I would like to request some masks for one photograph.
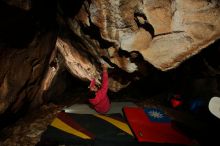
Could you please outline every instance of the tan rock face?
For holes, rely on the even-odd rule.
[[[159,69],[165,71],[177,67],[182,62],[188,58],[199,52],[220,37],[220,31],[219,27],[220,17],[220,13],[219,2],[216,0],[209,1],[203,0],[185,0],[187,1],[180,0],[176,1],[164,0],[145,0],[141,1],[137,0],[132,1],[126,0],[102,1],[104,0],[93,0],[90,5],[88,5],[89,14],[85,21],[90,17],[92,23],[97,26],[100,32],[100,35],[103,39],[114,43],[115,49],[120,48],[128,52],[135,51],[139,51],[147,61]]]
[[[89,60],[85,57],[80,54],[73,46],[71,46],[69,41],[67,40],[62,40],[59,38],[58,37],[56,44],[58,48],[59,51],[65,60],[65,65],[71,73],[72,75],[76,76],[82,80],[91,80],[95,77],[98,78],[96,77],[100,78],[98,74],[94,65],[89,62]]]
[[[142,8],[143,12],[147,19],[149,24],[150,23],[153,26],[155,34],[156,35],[161,34],[168,33],[172,31],[171,29],[172,17],[172,6],[171,8],[172,2],[169,0],[143,0]]]
[[[128,73],[132,73],[139,70],[134,62],[130,61],[132,52],[137,51],[142,55],[144,59],[155,67],[163,71],[169,70],[175,68],[185,60],[196,54],[219,38],[220,38],[220,11],[219,2],[216,0],[209,1],[203,0],[177,0],[173,1],[169,0],[117,0],[94,0],[90,1],[85,1],[80,10],[74,17],[65,19],[65,20],[70,28],[78,37],[82,39],[82,43],[86,46],[88,52],[94,56],[100,63],[100,57],[103,56],[107,57],[109,62]],[[113,87],[110,83],[110,88],[117,92],[121,88],[123,88],[119,82],[118,85]],[[125,56],[120,54],[120,49],[128,53]],[[74,72],[73,67],[71,72]],[[88,80],[91,77],[87,76]],[[114,82],[118,82],[116,79]]]
[[[182,62],[188,58],[199,52],[210,44],[212,43],[220,37],[220,31],[219,27],[220,17],[219,18],[220,13],[219,2],[215,1],[208,2],[204,0],[200,0],[194,1],[186,0],[188,1],[172,1],[171,8],[174,10],[172,11],[171,32],[167,34],[159,36],[156,36],[152,41],[149,48],[143,51],[141,51],[145,59],[152,63],[156,67],[162,70],[166,70],[171,69],[177,66]]]

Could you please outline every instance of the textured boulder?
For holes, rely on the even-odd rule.
[[[144,60],[151,64],[155,67],[163,71],[169,70],[175,68],[188,58],[198,53],[216,40],[220,38],[220,11],[219,2],[216,0],[209,1],[203,0],[186,0],[173,1],[167,0],[146,0],[142,1],[138,0],[110,0],[94,0],[81,2],[79,11],[73,15],[67,15],[70,10],[66,10],[65,7],[60,9],[60,18],[59,24],[65,25],[65,28],[69,28],[78,40],[82,47],[74,47],[77,48],[83,49],[93,56],[98,63],[101,63],[101,56],[105,56],[109,64],[116,66],[116,68],[126,72],[128,76],[136,72],[140,72],[142,74],[148,74],[145,72],[141,72],[141,70],[147,70],[147,66],[138,66],[139,63],[130,60],[136,60],[135,52],[142,56]],[[117,91],[128,85],[129,81],[123,83],[110,77],[114,84],[110,84],[110,89]],[[122,80],[126,76],[119,76]]]
[[[50,21],[44,21],[37,19],[36,10],[34,15],[28,11],[12,6],[3,3],[0,10],[2,18],[2,21],[0,25],[0,92],[0,113],[2,113],[8,109],[11,109],[8,111],[17,111],[24,105],[27,107],[31,103],[34,105],[39,105],[42,101],[41,96],[45,85],[43,85],[44,78],[46,78],[46,73],[50,68],[50,63],[53,59],[53,53],[55,48],[56,38],[56,31],[52,31],[52,26],[48,28],[46,24]],[[41,26],[43,22],[44,26]]]
[[[196,54],[205,48],[216,40],[220,38],[220,5],[219,1],[215,0],[210,1],[202,0],[186,0],[182,1],[172,1],[169,8],[168,5],[157,8],[158,2],[160,1],[154,1],[152,5],[151,9],[155,8],[160,10],[167,9],[168,15],[160,16],[164,13],[158,13],[159,18],[164,18],[159,21],[170,23],[167,27],[168,29],[163,29],[163,27],[157,27],[162,26],[162,22],[159,26],[157,21],[151,20],[149,17],[149,22],[155,29],[155,36],[147,49],[141,51],[145,59],[147,60],[156,67],[162,70],[166,70],[171,69],[177,66],[182,62],[188,58]],[[146,0],[144,11],[148,19],[148,13],[155,13],[150,10],[148,2]]]
[[[72,30],[81,37],[87,38],[89,36],[83,36],[82,31],[82,27],[90,28],[97,27],[98,31],[99,39],[95,39],[100,43],[98,47],[105,48],[114,64],[115,63],[120,66],[120,61],[115,61],[122,58],[113,55],[118,53],[119,48],[128,52],[138,51],[143,55],[144,59],[159,69],[165,71],[177,67],[182,62],[188,58],[198,53],[216,40],[220,38],[220,3],[216,0],[209,1],[203,0],[181,0],[177,1],[163,0],[146,0],[142,1],[136,0],[131,1],[127,0],[116,0],[112,1],[102,0],[94,0],[89,3],[86,1],[79,13],[71,22]],[[129,66],[129,62],[124,65],[123,69],[130,68],[125,66]],[[102,39],[108,42],[104,47]],[[113,47],[115,52],[110,53],[110,49],[112,50]]]
[[[55,44],[55,35],[52,33],[45,33],[37,35],[35,38],[27,48],[18,49],[14,49],[10,48],[11,49],[6,50],[1,49],[0,66],[1,66],[0,79],[1,86],[0,87],[0,113],[4,112],[9,106],[13,103],[12,109],[16,111],[18,109],[25,103],[29,101],[30,102],[36,98],[36,101],[38,97],[38,93],[41,88],[41,81],[44,77],[44,73],[47,69],[49,65],[49,57],[53,49]],[[54,43],[48,44],[48,41]]]

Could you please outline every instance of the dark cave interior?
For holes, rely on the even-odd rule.
[[[211,129],[220,130],[214,127],[219,123],[219,119],[210,114],[207,107],[210,99],[214,96],[220,96],[220,41],[219,39],[198,54],[182,63],[178,68],[164,72],[157,69],[147,62],[144,61],[144,65],[148,67],[148,74],[138,74],[141,78],[133,81],[129,86],[117,92],[109,91],[108,94],[111,101],[131,101],[141,106],[145,103],[160,105],[166,108],[172,109],[176,111],[186,113],[200,121],[207,123],[210,127],[205,127],[204,131]],[[0,25],[0,57],[4,58],[4,52],[10,52],[14,48],[18,49],[27,46],[31,41],[36,33],[40,31],[46,31],[51,30],[60,33],[56,21],[56,15],[57,7],[55,2],[47,1],[47,3],[43,2],[45,0],[32,0],[34,8],[28,13],[18,8],[6,5],[4,2],[0,1],[0,15],[3,20]],[[46,105],[51,103],[62,107],[71,105],[75,103],[88,103],[87,98],[88,100],[87,94],[89,82],[81,80],[73,76],[67,69],[63,69],[52,83],[48,91],[43,96]],[[20,119],[29,114],[29,101],[27,100],[19,111],[15,112],[11,111],[10,106],[4,113],[0,115],[0,132],[3,129],[11,126]],[[84,1],[73,1],[69,0],[64,3],[60,2],[60,8],[65,10],[63,16],[67,17],[71,17],[75,15]],[[173,109],[169,100],[176,95],[180,95],[183,105],[177,108]],[[126,73],[127,78],[135,79],[136,74],[134,73],[130,74]],[[100,46],[104,48],[110,46],[109,42],[103,42]],[[108,74],[112,77],[118,73],[110,69]],[[201,131],[201,129],[195,132],[196,128],[186,131],[190,136],[190,133]],[[210,134],[205,133],[198,136],[201,140]],[[100,36],[94,36],[94,38],[104,41]],[[91,33],[85,28],[85,32],[90,33],[90,35],[94,35],[96,33]],[[0,141],[5,138],[4,135],[0,135]],[[73,5],[75,11],[71,11]],[[183,130],[186,125],[182,125]]]

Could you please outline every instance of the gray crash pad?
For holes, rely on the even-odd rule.
[[[75,104],[69,107],[65,107],[63,110],[67,113],[71,113],[86,114],[97,114],[97,112],[92,108],[91,108],[89,104]],[[105,114],[108,114],[119,113],[123,115],[123,110],[122,112],[123,107],[127,106],[132,107],[137,107],[137,105],[135,103],[131,102],[111,102],[111,109]]]

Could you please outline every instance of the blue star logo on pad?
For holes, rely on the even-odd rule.
[[[148,117],[151,122],[156,122],[169,123],[171,121],[170,117],[167,116],[161,109],[155,108],[144,108],[144,111]]]

